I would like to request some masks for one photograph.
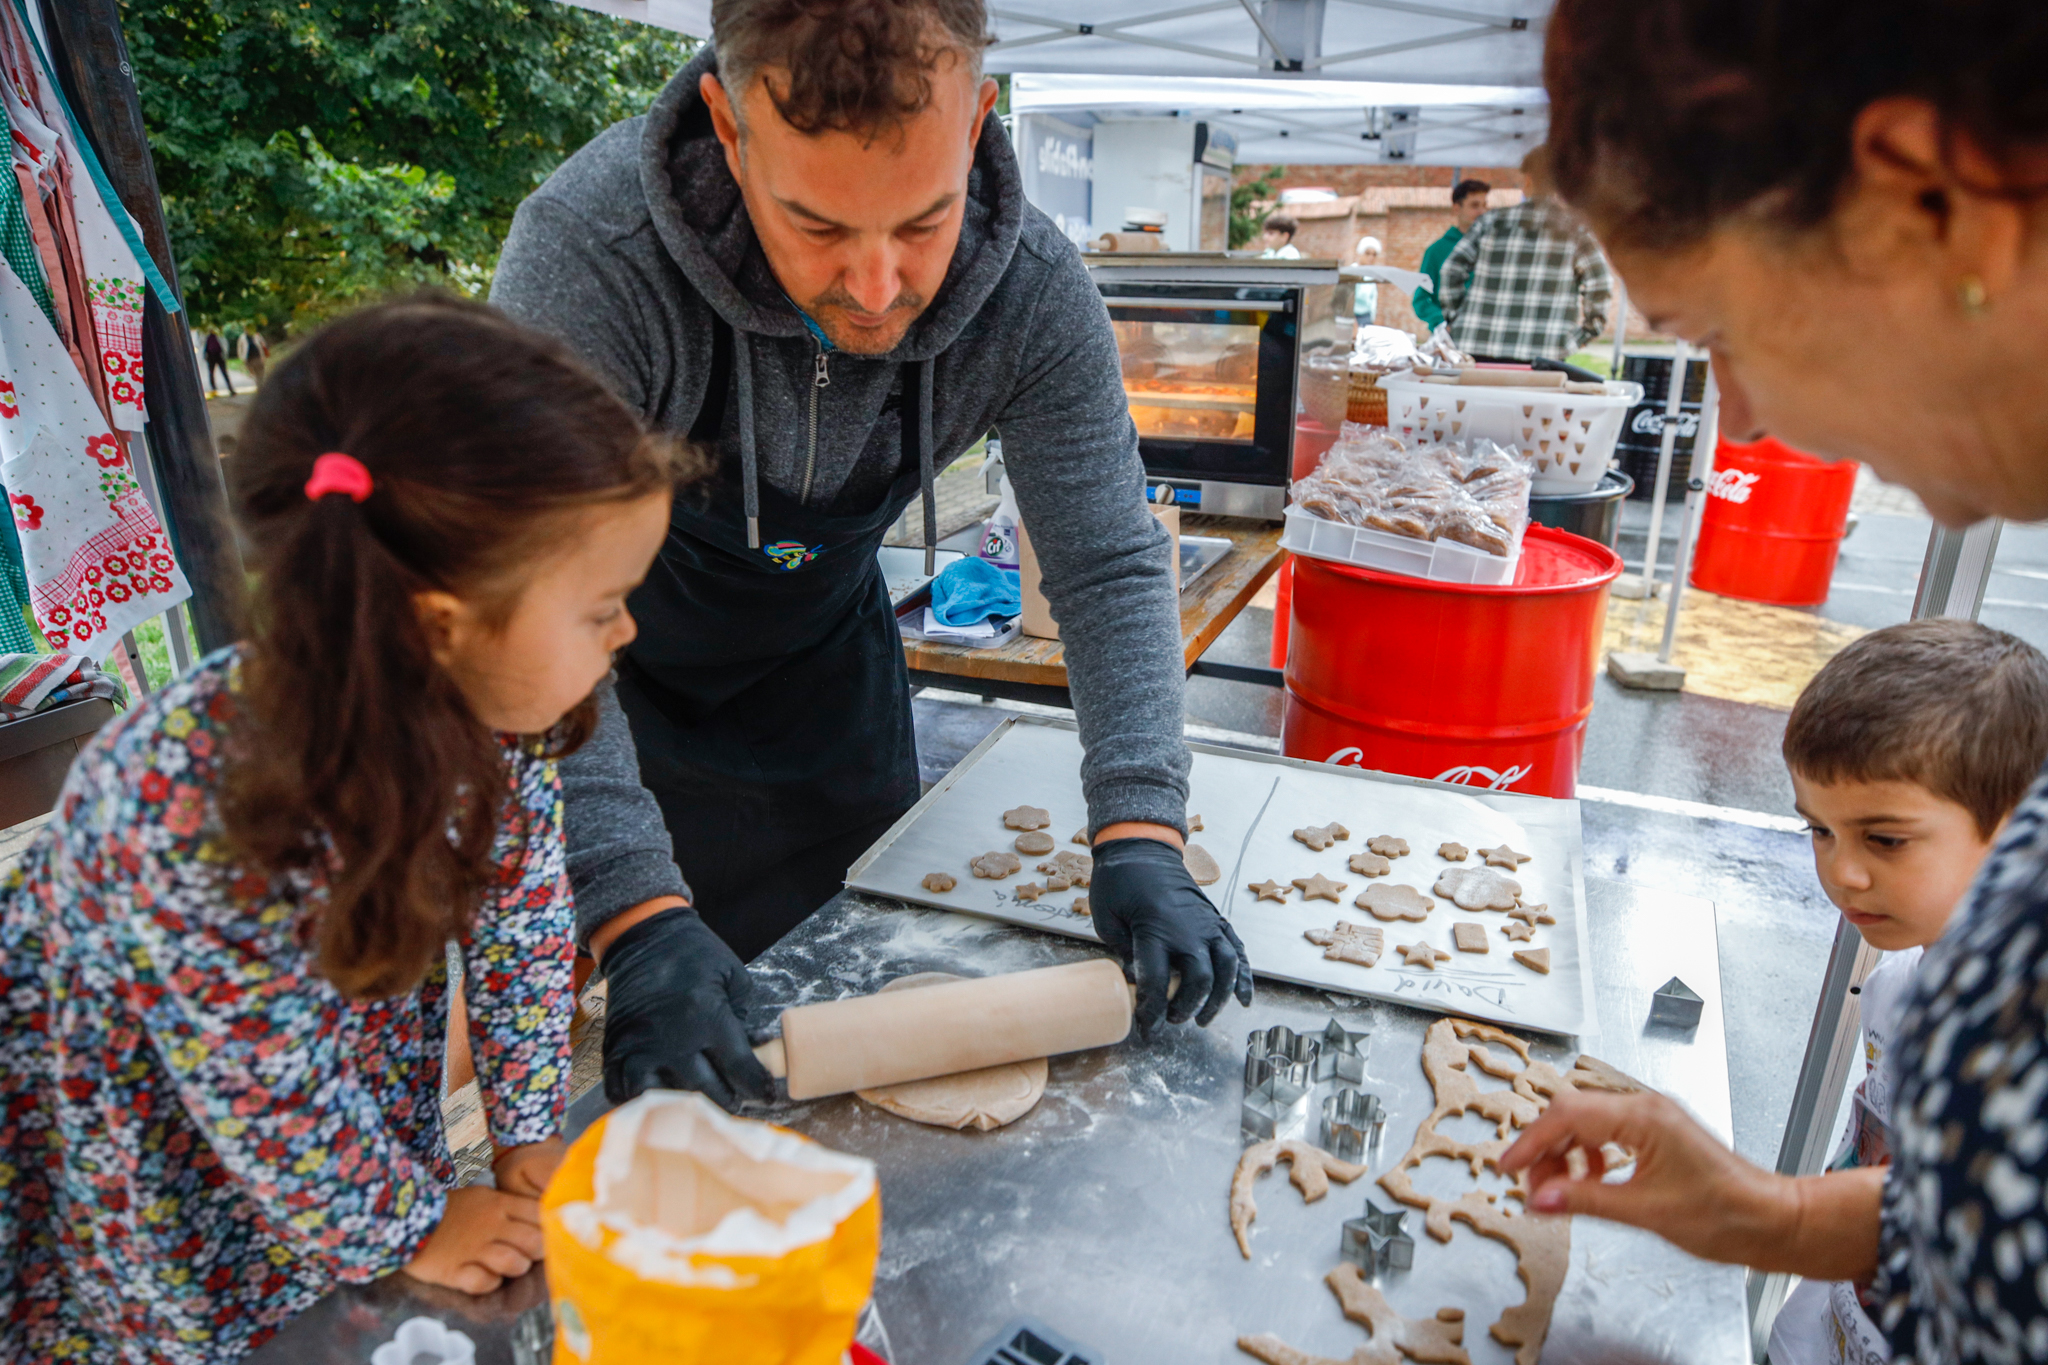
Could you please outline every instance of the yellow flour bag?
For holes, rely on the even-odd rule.
[[[596,1123],[571,1147],[541,1200],[547,1275],[556,1319],[555,1365],[672,1365],[715,1360],[721,1365],[840,1365],[871,1290],[880,1237],[879,1189],[873,1165],[767,1123],[730,1116],[697,1094],[651,1090]]]

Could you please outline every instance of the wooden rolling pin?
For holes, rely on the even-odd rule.
[[[935,1077],[1113,1044],[1130,1034],[1133,996],[1118,965],[1104,958],[1085,962],[796,1007],[781,1014],[782,1036],[755,1050],[770,1073],[786,1079],[790,1099],[802,1100]]]

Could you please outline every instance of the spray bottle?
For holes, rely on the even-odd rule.
[[[979,555],[999,568],[1014,570],[1019,568],[1019,531],[1020,517],[1017,502],[1002,457],[1000,436],[991,434],[987,441],[985,458],[980,468],[986,488],[994,478],[1000,501],[984,527]]]

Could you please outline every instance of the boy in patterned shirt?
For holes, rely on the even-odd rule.
[[[1832,903],[1884,957],[1862,984],[1860,997],[1867,1075],[1857,1089],[1832,1169],[1890,1164],[1893,1087],[1886,1060],[1922,951],[1940,936],[2008,817],[2048,756],[2048,658],[2010,635],[1967,621],[1931,618],[1872,632],[1836,655],[1806,687],[1789,717],[1783,745],[1800,813],[1810,824],[1817,874]],[[1858,1284],[1809,1281],[1797,1285],[1773,1326],[1768,1354],[1772,1365],[1885,1365],[1894,1354]]]

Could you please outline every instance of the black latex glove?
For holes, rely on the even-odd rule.
[[[692,908],[677,905],[626,929],[610,944],[600,964],[608,985],[603,1054],[606,1098],[618,1105],[651,1088],[699,1091],[729,1111],[743,1099],[768,1100],[772,1078],[753,1053],[743,1021],[754,989],[744,964]]]
[[[1247,1007],[1254,997],[1252,972],[1243,942],[1189,875],[1180,851],[1157,839],[1133,836],[1096,845],[1089,894],[1093,923],[1104,943],[1117,953],[1137,987],[1136,1018],[1141,1031],[1149,1033],[1163,1018],[1178,1025],[1193,1017],[1200,1026],[1208,1025],[1233,993]],[[1179,973],[1179,988],[1168,1001],[1170,976]]]

